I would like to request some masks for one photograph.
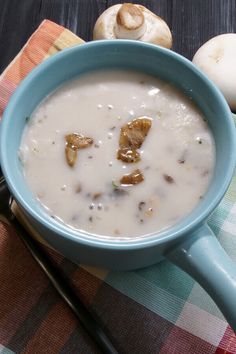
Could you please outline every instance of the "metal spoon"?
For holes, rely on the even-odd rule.
[[[4,177],[0,177],[0,215],[3,215],[14,228],[26,247],[49,279],[54,287],[71,309],[80,321],[80,322],[91,337],[95,341],[102,352],[106,354],[118,354],[118,353],[96,320],[84,305],[78,298],[67,281],[55,266],[54,266],[49,258],[40,246],[30,235],[18,221],[11,210],[11,206],[13,199],[5,181]]]

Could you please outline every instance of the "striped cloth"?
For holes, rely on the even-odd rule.
[[[223,354],[236,353],[236,337],[211,299],[199,285],[189,276],[167,261],[142,270],[127,272],[111,272],[86,266],[77,266],[49,249],[45,249],[56,263],[72,281],[80,298],[100,319],[120,353],[160,354]],[[38,266],[33,260],[9,225],[2,222],[0,226],[0,354],[18,353],[31,354],[57,353],[66,354],[97,353],[97,349],[64,303],[56,293]],[[84,42],[65,28],[46,20],[32,36],[19,54],[0,77],[0,112],[2,113],[12,93],[25,75],[44,59],[66,47]],[[236,261],[236,175],[223,201],[211,217],[209,223],[228,254]]]

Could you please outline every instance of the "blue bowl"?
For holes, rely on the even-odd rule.
[[[118,41],[102,41],[92,42],[65,50],[42,63],[25,78],[12,97],[4,114],[0,134],[0,159],[3,172],[9,187],[15,199],[34,227],[42,236],[47,243],[62,254],[75,262],[101,266],[118,270],[127,270],[144,267],[159,262],[165,256],[193,276],[209,293],[219,306],[234,329],[236,328],[236,266],[225,254],[214,235],[205,223],[207,218],[214,210],[226,192],[233,174],[235,163],[235,129],[230,111],[221,93],[192,63],[183,57],[169,50],[149,44],[136,41],[120,40]],[[213,133],[216,144],[216,163],[213,180],[205,196],[201,202],[190,215],[173,227],[157,234],[152,234],[147,237],[121,241],[98,238],[85,233],[79,233],[55,221],[42,209],[29,190],[23,175],[21,165],[18,158],[18,150],[25,123],[25,118],[30,115],[43,98],[60,85],[69,80],[86,72],[107,68],[137,70],[160,78],[173,84],[192,98],[203,112]]]

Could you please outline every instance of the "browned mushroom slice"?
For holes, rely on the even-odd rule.
[[[140,117],[124,125],[121,129],[120,135],[119,144],[120,149],[118,151],[117,158],[125,162],[136,162],[140,160],[140,155],[136,150],[140,148],[147,135],[152,124],[152,119],[144,117]],[[134,158],[130,158],[130,156],[133,157]]]
[[[122,148],[118,150],[117,155],[117,159],[128,163],[132,163],[140,161],[140,154],[136,150],[132,150],[129,148]]]
[[[144,177],[142,173],[139,169],[137,169],[135,170],[129,174],[123,176],[120,180],[121,185],[133,185],[141,183],[144,179]]]
[[[65,136],[66,142],[65,153],[67,162],[69,166],[73,167],[77,159],[77,153],[79,149],[87,148],[88,147],[93,143],[93,139],[91,138],[85,137],[82,135],[75,133],[71,134],[69,134]]]
[[[132,149],[136,149],[140,148],[151,127],[152,123],[151,119],[143,117],[142,118],[138,118],[128,123],[121,128],[121,131],[119,143],[120,147],[122,148],[128,147]]]
[[[74,149],[69,146],[66,146],[65,149],[66,160],[69,166],[73,167],[77,159],[77,149]]]
[[[66,135],[66,141],[68,145],[72,147],[72,148],[79,149],[85,148],[93,144],[93,139],[91,138],[85,137],[82,135],[75,133],[71,134]]]

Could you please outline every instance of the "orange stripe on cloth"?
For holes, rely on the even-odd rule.
[[[85,270],[80,267],[73,273],[71,279],[80,299],[81,299],[86,306],[90,306],[94,299],[94,298],[99,290],[100,286],[102,286],[103,282],[103,280],[99,279]]]
[[[34,33],[13,61],[8,66],[0,77],[0,117],[1,117],[12,94],[17,86],[26,75],[46,58],[64,49],[65,48],[80,44],[84,42],[83,40],[67,29],[59,25],[48,20],[44,20],[37,30]]]
[[[17,85],[8,80],[4,77],[2,77],[0,81],[0,116],[2,115],[3,111],[7,105],[8,102],[12,94],[15,90],[17,86]]]
[[[11,337],[19,327],[38,300],[48,283],[47,279],[11,227],[6,224],[0,222],[0,305],[0,340],[1,344],[6,345]]]
[[[59,353],[61,349],[77,326],[78,331],[84,331],[76,318],[66,304],[61,301],[54,305],[54,306],[45,318],[38,330],[34,334],[28,343],[26,349],[20,354],[44,353],[46,348],[50,348],[50,353]],[[85,305],[89,306],[93,300],[103,282],[81,268],[77,268],[75,272],[71,277],[75,289],[79,297]],[[79,347],[78,352],[79,354]]]
[[[25,349],[21,354],[45,353],[45,348],[50,348],[50,353],[58,353],[64,344],[68,339],[78,324],[75,317],[67,306],[61,301],[53,307],[44,320],[40,327],[28,343]]]
[[[14,65],[10,65],[8,70],[6,72],[5,77],[9,80],[16,84],[20,83],[21,80],[36,66],[43,61],[47,54],[47,53],[55,41],[65,29],[63,27],[56,24],[50,21],[46,20],[39,26],[37,31],[31,36],[29,40],[20,53],[14,60]]]

